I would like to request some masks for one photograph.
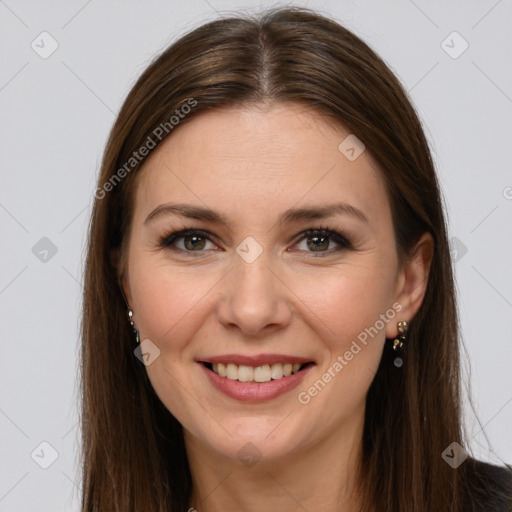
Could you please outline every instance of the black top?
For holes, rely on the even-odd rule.
[[[468,503],[464,510],[479,512],[512,512],[512,466],[498,466],[474,459],[470,457],[462,464],[469,464],[468,470],[471,476],[471,496],[468,500]]]

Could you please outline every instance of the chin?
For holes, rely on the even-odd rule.
[[[274,461],[287,456],[301,445],[300,431],[304,434],[304,428],[296,429],[291,421],[289,425],[283,425],[287,421],[280,423],[281,419],[275,422],[266,421],[259,417],[255,416],[250,418],[246,417],[227,422],[221,426],[215,423],[205,430],[204,421],[198,429],[193,429],[193,435],[200,438],[204,444],[210,446],[211,450],[228,459],[238,460],[243,464],[249,466],[257,462],[267,462]]]

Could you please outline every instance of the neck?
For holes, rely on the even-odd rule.
[[[262,459],[250,466],[243,464],[239,461],[224,457],[185,431],[185,440],[193,483],[193,498],[190,507],[198,512],[254,512],[264,510],[279,510],[283,512],[295,512],[299,510],[321,510],[327,512],[355,512],[359,510],[360,500],[357,496],[357,489],[362,450],[362,434],[364,422],[364,406],[344,423],[321,438],[315,443],[280,458]]]

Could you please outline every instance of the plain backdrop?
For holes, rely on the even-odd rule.
[[[0,1],[0,124],[1,164],[0,217],[2,248],[0,255],[0,334],[2,353],[0,360],[0,512],[79,511],[80,487],[78,464],[79,436],[76,395],[83,260],[87,225],[102,153],[110,129],[125,95],[152,58],[180,35],[204,22],[235,11],[257,12],[266,7],[286,4],[226,0],[148,1]],[[455,263],[463,337],[467,352],[466,373],[471,368],[470,380],[477,416],[467,406],[466,413],[471,445],[482,460],[512,462],[512,338],[509,327],[512,314],[512,157],[510,152],[512,137],[512,0],[428,1],[421,0],[371,1],[326,0],[294,3],[318,9],[353,30],[383,57],[407,89],[425,127],[443,188]]]

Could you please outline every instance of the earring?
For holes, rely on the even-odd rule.
[[[397,325],[399,333],[393,341],[392,349],[397,353],[401,353],[407,340],[407,334],[409,327],[408,321],[400,321]],[[402,366],[403,362],[402,358],[398,357],[394,360],[395,366],[400,367]]]
[[[129,310],[128,313],[129,321],[134,331],[136,343],[139,344],[140,342],[139,333],[137,329],[135,328],[133,320],[132,321],[133,314],[132,310]]]

